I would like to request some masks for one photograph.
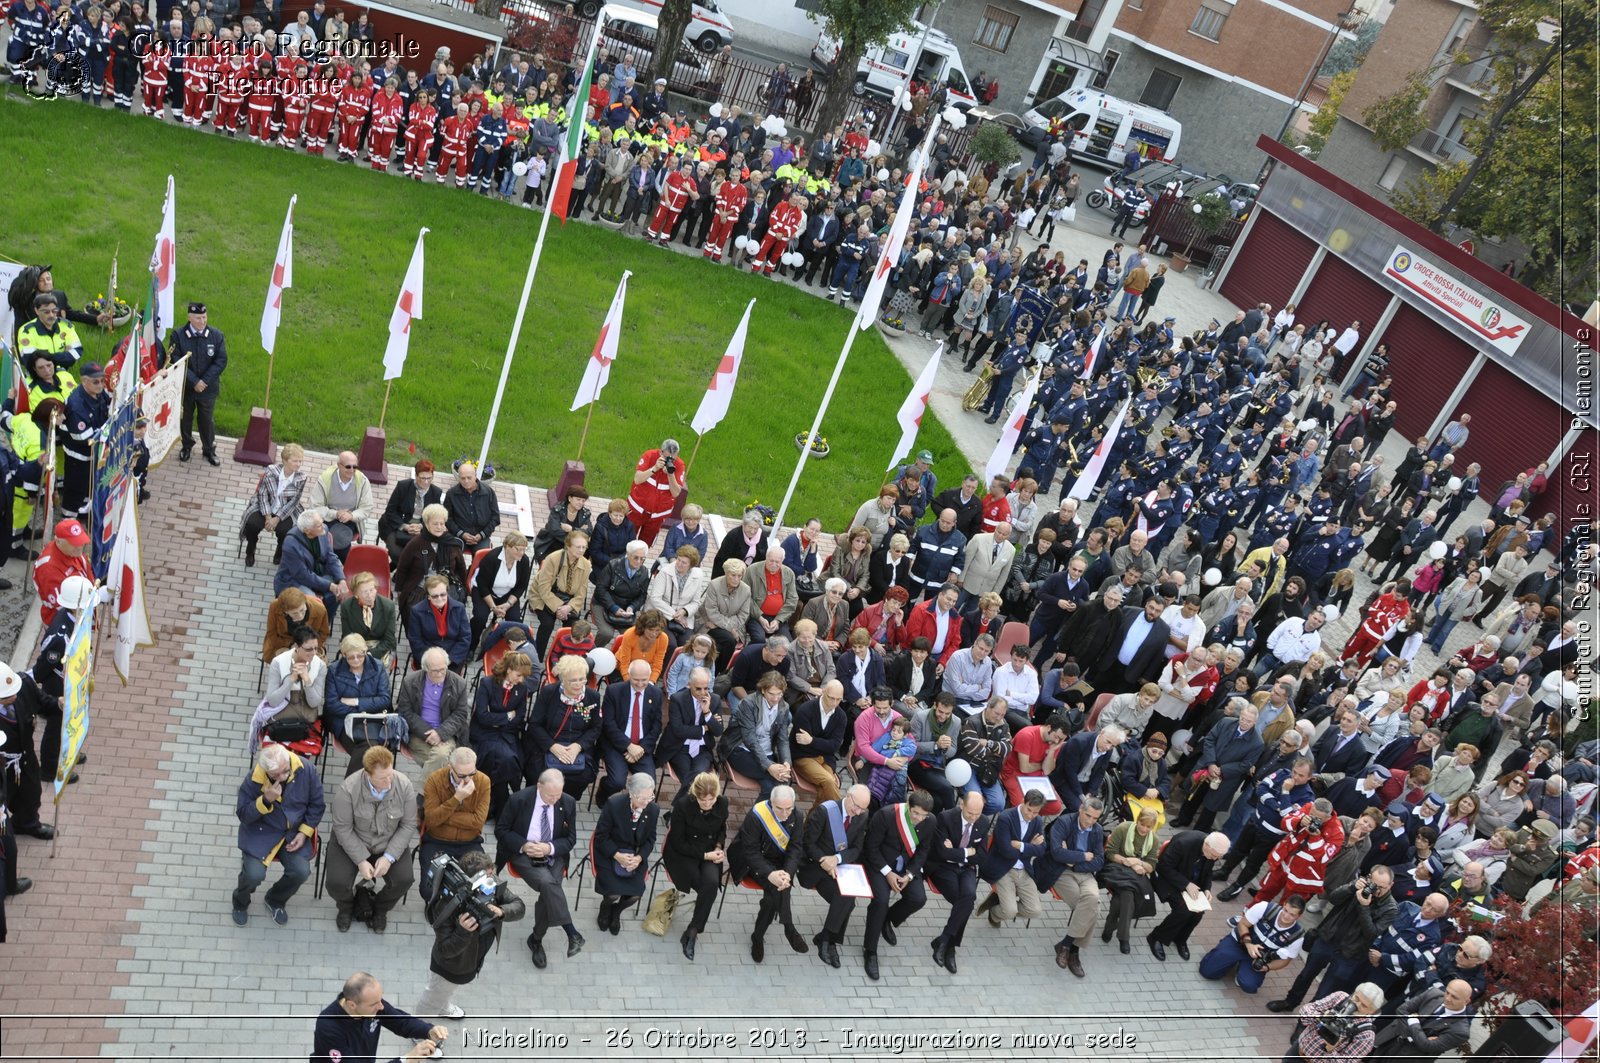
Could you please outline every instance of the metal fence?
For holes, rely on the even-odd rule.
[[[1164,242],[1170,251],[1182,251],[1188,247],[1188,256],[1193,261],[1205,261],[1209,264],[1215,258],[1220,262],[1219,251],[1224,254],[1227,248],[1235,244],[1244,222],[1230,218],[1219,231],[1214,233],[1203,232],[1195,223],[1192,211],[1188,209],[1189,200],[1164,193],[1156,202],[1150,214],[1141,243],[1156,240]]]

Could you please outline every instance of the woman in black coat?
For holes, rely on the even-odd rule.
[[[1239,559],[1239,545],[1237,535],[1231,530],[1222,535],[1218,541],[1206,544],[1202,549],[1202,567],[1203,571],[1215,568],[1221,573],[1222,582],[1228,582],[1237,570]]]
[[[729,559],[743,560],[749,568],[764,562],[769,545],[768,531],[757,513],[747,513],[743,519],[741,525],[730,530],[724,535],[712,560],[712,579],[722,574],[724,563]]]
[[[907,651],[890,657],[885,662],[885,681],[893,692],[897,701],[904,705],[908,716],[915,707],[931,705],[940,685],[937,669],[938,661],[932,656],[930,640],[925,636],[917,636]],[[913,677],[920,674],[921,680],[915,692],[912,691]]]
[[[448,512],[442,504],[430,504],[423,509],[421,532],[407,542],[397,561],[394,583],[398,605],[402,615],[409,615],[411,609],[424,599],[423,583],[427,576],[435,574],[445,575],[450,581],[452,597],[462,601],[467,583],[467,570],[463,557],[463,542],[447,530]]]
[[[491,780],[490,817],[497,819],[513,788],[518,786],[524,774],[524,750],[522,737],[527,723],[531,693],[526,683],[535,666],[525,653],[508,652],[498,661],[490,674],[482,677],[477,688],[468,741],[478,757],[478,766]]]
[[[1362,571],[1370,575],[1380,564],[1387,562],[1412,515],[1415,505],[1415,499],[1405,498],[1397,505],[1391,505],[1379,524],[1376,532],[1366,550],[1366,559],[1361,566]]]
[[[491,615],[495,621],[520,621],[523,617],[522,601],[527,591],[532,571],[526,538],[517,532],[508,532],[500,547],[492,549],[479,563],[472,580],[472,644],[475,653]]]
[[[908,553],[909,541],[902,533],[895,533],[887,538],[884,544],[872,554],[867,599],[868,604],[875,604],[883,600],[890,587],[898,586],[914,594],[910,573],[913,557]]]
[[[576,656],[567,656],[558,661],[554,670],[557,681],[541,687],[534,700],[523,737],[524,778],[527,785],[535,785],[539,775],[549,767],[563,771],[563,794],[577,798],[592,784],[597,773],[595,746],[601,731],[600,695],[587,684],[589,668],[587,659]]]
[[[629,775],[624,792],[613,795],[605,803],[595,829],[593,866],[595,890],[601,897],[598,926],[614,935],[619,933],[622,913],[637,903],[645,888],[646,871],[656,844],[656,828],[660,809],[655,801],[654,778],[644,774]]]
[[[686,958],[694,960],[696,937],[704,930],[719,892],[720,881],[726,858],[725,849],[729,804],[717,775],[705,771],[680,790],[673,802],[662,860],[672,884],[679,892],[693,892],[696,898],[693,915],[680,940]]]

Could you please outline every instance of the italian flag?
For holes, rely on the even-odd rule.
[[[604,21],[602,17],[596,24],[593,38],[585,55],[580,78],[567,108],[568,128],[562,143],[555,184],[552,193],[550,209],[564,224],[568,217],[571,194],[578,159],[581,155],[588,102],[593,74],[596,48]]]

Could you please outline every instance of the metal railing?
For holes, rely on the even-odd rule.
[[[1411,142],[1410,147],[1426,155],[1454,162],[1469,162],[1476,156],[1458,141],[1451,139],[1439,131],[1430,129],[1419,133]]]

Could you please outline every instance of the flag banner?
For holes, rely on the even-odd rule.
[[[1088,498],[1096,488],[1105,466],[1109,455],[1114,446],[1131,403],[1131,395],[1124,403],[1066,496],[1082,501]]]
[[[85,742],[89,728],[89,704],[91,677],[93,666],[92,643],[95,609],[84,609],[69,639],[63,663],[64,687],[62,710],[63,724],[60,752],[55,774],[54,801],[58,804]]]
[[[602,9],[582,65],[579,81],[567,105],[568,128],[561,142],[549,210],[564,223],[568,218],[572,189],[581,152],[597,47],[605,19]]]
[[[143,414],[148,420],[144,442],[149,454],[149,464],[152,469],[161,463],[178,441],[183,386],[185,379],[188,355],[161,370],[140,393],[139,405]]]
[[[1084,368],[1081,378],[1086,388],[1092,388],[1094,377],[1094,370],[1105,336],[1106,330],[1102,327],[1096,333],[1086,353]]]
[[[900,440],[886,469],[893,469],[911,453],[930,399],[936,375],[938,364],[944,349],[944,341],[940,342],[898,411],[897,419],[902,431]]]
[[[608,380],[610,368],[617,356],[627,283],[632,272],[624,271],[590,357],[586,364],[582,381],[571,407],[572,412],[597,401]]]
[[[169,174],[162,212],[163,216],[150,263],[150,269],[155,278],[157,295],[156,312],[157,319],[156,326],[158,333],[174,327],[176,271],[175,250],[175,180]]]
[[[985,481],[991,481],[995,476],[1004,474],[1023,432],[1043,372],[1035,371],[1030,375],[1020,399],[1006,418],[1000,438],[985,468]]]
[[[263,349],[270,354],[274,352],[276,334],[281,318],[283,292],[292,287],[292,259],[293,213],[298,196],[292,196],[281,233],[274,264],[270,278],[260,331]]]
[[[751,298],[690,424],[695,432],[702,435],[714,428],[727,415],[744,353],[750,316],[755,300]]]
[[[113,664],[124,686],[129,679],[132,654],[137,647],[154,645],[149,623],[143,585],[141,549],[136,492],[130,491],[125,494],[117,539],[108,572],[107,585],[115,611],[116,623]]]
[[[389,338],[384,357],[384,380],[389,381],[402,375],[408,351],[412,320],[422,320],[423,308],[424,238],[430,230],[425,227],[420,229],[408,269],[389,324]]]
[[[25,378],[21,373],[15,356],[8,341],[9,333],[0,336],[0,399],[11,397],[12,392]],[[26,408],[28,404],[25,399],[22,404]],[[24,386],[21,391],[27,391]]]
[[[138,404],[128,403],[113,411],[107,423],[100,431],[94,447],[94,475],[91,500],[90,529],[92,543],[91,566],[97,579],[103,580],[117,533],[116,522],[123,510],[123,496],[130,493],[133,464],[136,453],[134,442],[134,423]]]
[[[923,144],[899,202],[894,223],[884,244],[858,311],[856,327],[864,329],[875,323],[885,291],[889,274],[897,265],[917,204],[923,169],[942,117],[936,112],[932,117]]]

